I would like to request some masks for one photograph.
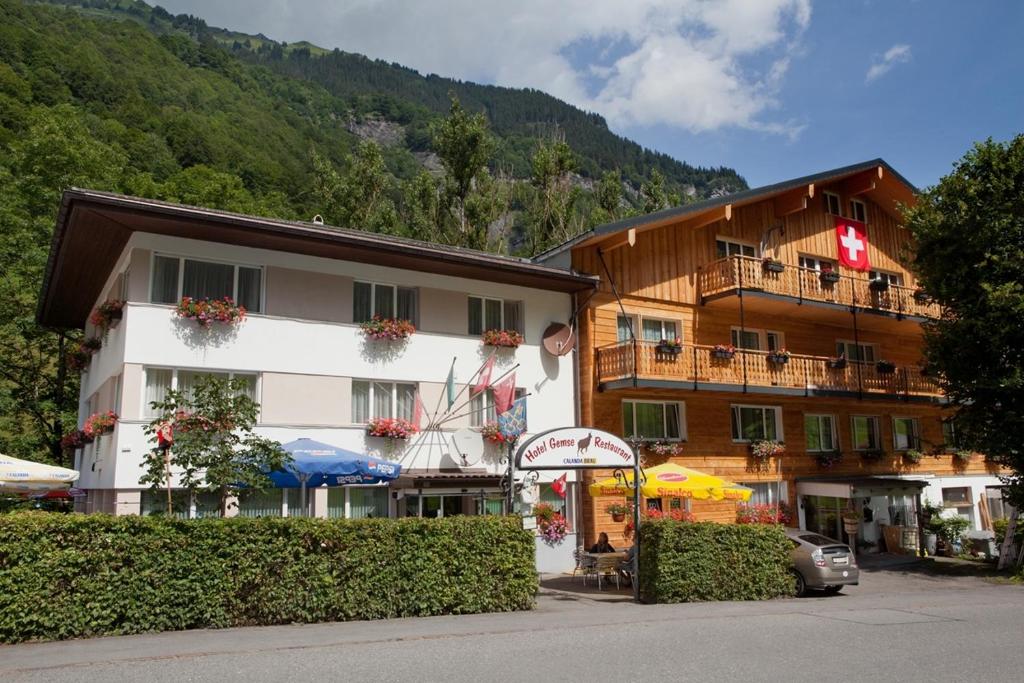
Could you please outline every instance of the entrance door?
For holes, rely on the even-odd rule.
[[[848,499],[835,497],[821,496],[802,496],[806,529],[827,537],[846,542],[841,515],[842,511],[845,507]]]

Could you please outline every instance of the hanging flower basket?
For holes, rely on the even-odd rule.
[[[568,525],[563,515],[559,514],[549,503],[538,503],[533,509],[535,516],[540,537],[549,545],[557,545],[564,539],[568,532]]]
[[[71,452],[88,444],[93,442],[94,438],[88,435],[82,430],[76,429],[64,435],[61,440],[60,444],[62,449],[66,452]]]
[[[764,271],[774,273],[783,273],[785,270],[785,265],[780,261],[773,259],[765,258],[762,263]]]
[[[826,469],[830,468],[842,461],[842,453],[839,451],[824,451],[813,454],[819,467]]]
[[[876,369],[879,374],[892,374],[895,372],[896,368],[895,364],[889,361],[885,360],[879,360],[876,364]]]
[[[869,287],[873,292],[886,292],[889,288],[889,282],[886,280],[878,279],[870,280]]]
[[[479,430],[483,438],[490,443],[499,444],[504,444],[509,441],[505,435],[501,432],[500,427],[497,422],[489,422],[480,428]]]
[[[104,333],[115,326],[122,318],[125,301],[116,299],[109,299],[100,304],[92,313],[90,317],[90,323],[97,327]]]
[[[105,411],[107,412],[93,414],[86,420],[82,430],[86,436],[92,439],[113,432],[115,426],[118,420],[118,415],[112,411]]]
[[[789,351],[783,348],[768,353],[767,360],[771,363],[779,365],[783,365],[788,363],[791,355]]]
[[[229,325],[241,323],[246,317],[246,309],[242,306],[237,304],[229,296],[221,299],[194,299],[190,297],[183,297],[177,307],[176,312],[179,317],[196,321],[201,327],[207,327],[214,322]]]
[[[361,331],[368,340],[399,341],[407,339],[415,333],[415,327],[409,320],[390,318],[384,318],[376,315],[371,319],[360,324]]]
[[[847,359],[843,356],[829,358],[828,362],[828,366],[830,369],[839,370],[847,368]]]
[[[419,430],[411,422],[401,418],[373,418],[367,425],[367,436],[386,438],[396,440],[405,440],[409,438]]]
[[[682,340],[677,336],[674,340],[670,340],[662,339],[656,347],[656,352],[660,354],[666,354],[674,356],[680,354],[682,351]]]
[[[682,450],[682,443],[664,440],[658,440],[649,442],[645,444],[646,449],[652,453],[659,456],[673,456],[679,454]]]
[[[714,346],[711,351],[712,357],[717,359],[726,360],[732,359],[735,355],[736,351],[735,347],[731,345],[723,345],[719,344]]]
[[[921,462],[923,455],[920,450],[913,449],[909,449],[902,454],[903,461],[909,464],[917,464]]]
[[[826,270],[821,272],[819,276],[820,280],[823,284],[835,284],[839,282],[841,278],[841,276],[838,272],[830,270]]]
[[[523,335],[514,330],[486,330],[482,336],[482,341],[484,345],[498,347],[516,348],[525,342]]]
[[[773,457],[782,456],[785,452],[785,445],[780,442],[772,440],[757,440],[750,443],[750,454],[753,459],[761,463],[766,463]]]
[[[955,465],[964,466],[970,462],[972,458],[972,451],[960,449],[954,452],[953,455],[953,461]]]
[[[90,337],[81,341],[70,350],[65,357],[66,364],[71,371],[84,372],[88,370],[92,356],[102,347],[102,342],[100,338],[96,337]]]

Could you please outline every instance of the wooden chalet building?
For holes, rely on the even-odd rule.
[[[579,312],[580,424],[644,439],[646,465],[670,461],[754,487],[755,503],[785,503],[792,512],[791,525],[841,537],[840,510],[853,503],[863,515],[859,538],[878,547],[885,527],[911,526],[922,495],[970,517],[979,531],[1002,509],[998,479],[980,454],[958,460],[952,423],[944,422],[943,397],[921,361],[922,322],[941,312],[918,288],[907,265],[911,237],[900,224],[899,205],[915,202],[914,187],[881,159],[868,162],[600,226],[538,257],[542,262],[601,277],[600,287]],[[615,497],[590,498],[584,485],[582,512],[588,545],[604,530],[615,544],[623,543],[623,526],[604,511]],[[649,508],[688,507],[699,520],[735,521],[735,502],[647,500]],[[783,442],[785,453],[764,461],[753,459],[750,445],[759,440]]]

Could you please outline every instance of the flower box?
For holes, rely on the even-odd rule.
[[[920,304],[926,304],[931,301],[931,297],[922,289],[919,289],[914,292],[913,297],[916,302]]]
[[[645,448],[652,453],[659,456],[672,456],[676,455],[682,451],[682,443],[663,440],[658,440],[646,443]]]
[[[479,429],[482,437],[488,442],[496,444],[504,444],[509,441],[505,435],[501,432],[500,427],[497,422],[489,422]]]
[[[909,464],[917,464],[921,462],[923,455],[920,450],[913,449],[909,449],[902,454],[903,461]]]
[[[862,460],[869,462],[877,462],[883,459],[885,455],[884,451],[880,449],[871,449],[860,451],[860,456]]]
[[[972,452],[968,450],[958,450],[953,453],[953,464],[959,466],[964,466],[968,464],[972,457]]]
[[[842,276],[837,272],[833,271],[822,271],[819,276],[820,280],[823,284],[835,284],[839,282]]]
[[[108,299],[101,304],[92,312],[89,322],[104,332],[116,326],[123,316],[123,308],[126,301],[114,299]]]
[[[499,347],[516,348],[525,342],[522,334],[514,330],[486,330],[482,336],[483,345]]]
[[[63,436],[60,443],[62,448],[65,452],[71,452],[78,448],[82,447],[94,441],[94,437],[88,435],[82,430],[73,430]]]
[[[847,361],[845,357],[839,356],[841,357],[835,357],[829,358],[828,362],[828,366],[830,369],[839,370],[847,368]]]
[[[92,356],[102,347],[102,340],[97,337],[89,337],[81,341],[66,353],[65,360],[68,368],[77,372],[86,372],[89,368]]]
[[[780,261],[772,259],[764,259],[762,263],[765,272],[782,273],[785,271],[785,265]]]
[[[726,360],[731,359],[735,356],[736,350],[732,345],[717,345],[712,348],[711,353],[713,358]]]
[[[757,461],[763,463],[771,459],[769,458],[781,456],[785,453],[785,447],[783,443],[772,440],[759,440],[750,442],[750,453],[752,458]]]
[[[86,436],[92,439],[107,434],[112,433],[118,420],[118,415],[112,411],[106,411],[106,412],[94,414],[87,418],[82,430]]]
[[[892,374],[895,372],[896,368],[895,364],[889,361],[883,360],[879,360],[876,364],[876,369],[879,374]]]
[[[830,468],[842,461],[842,453],[839,451],[823,451],[813,454],[818,465],[823,468]]]
[[[215,322],[230,325],[241,323],[245,318],[247,312],[243,306],[237,304],[229,296],[221,299],[211,299],[207,298],[195,299],[183,296],[176,309],[178,317],[196,321],[201,327],[206,327]]]
[[[878,279],[870,280],[869,287],[873,292],[886,292],[889,288],[889,282],[886,280]]]
[[[677,338],[675,341],[665,340],[661,340],[656,347],[656,353],[665,354],[676,356],[682,352],[682,347],[681,340]]]
[[[791,353],[784,349],[769,352],[766,359],[771,363],[782,365],[787,364],[790,359]]]
[[[383,318],[376,314],[372,319],[360,324],[360,328],[365,337],[370,340],[387,341],[401,341],[407,339],[415,333],[415,327],[409,320],[390,318]]]
[[[367,425],[367,436],[384,438],[396,440],[404,440],[409,438],[418,431],[417,427],[410,421],[400,418],[373,418]]]

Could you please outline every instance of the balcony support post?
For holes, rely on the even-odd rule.
[[[746,354],[743,351],[742,345],[745,332],[745,316],[744,293],[743,268],[737,257],[738,271],[738,287],[740,326],[741,330],[739,341],[740,343],[740,354],[742,366],[743,386],[743,393],[747,393],[748,389],[747,366]]]
[[[693,364],[692,368],[693,376],[693,388],[695,392],[698,388],[698,361],[697,348],[695,344],[692,346],[693,352]]]
[[[853,327],[855,348],[857,349],[858,354],[860,354],[859,333],[856,306],[851,306],[851,311],[853,318]],[[858,399],[863,401],[863,394],[862,371],[863,359],[859,359],[856,363],[858,391]]]

